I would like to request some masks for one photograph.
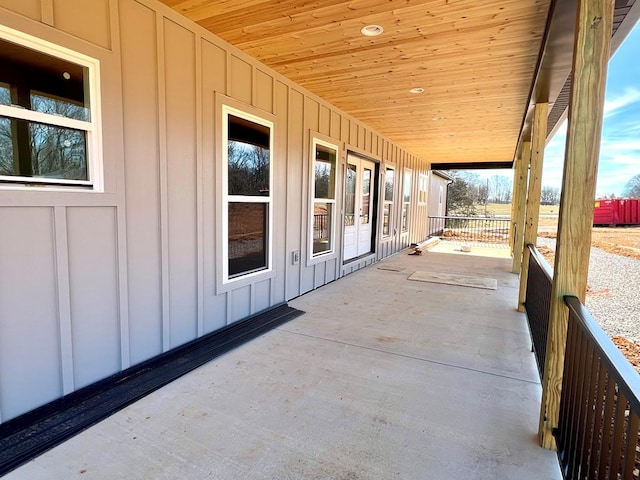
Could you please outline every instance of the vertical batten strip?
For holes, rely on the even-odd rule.
[[[58,306],[58,312],[60,343],[60,349],[62,389],[64,395],[71,393],[75,388],[74,376],[73,351],[70,288],[70,279],[68,249],[68,242],[66,208],[57,205],[54,209],[54,231],[55,241]]]
[[[568,310],[564,303],[564,295],[575,295],[583,304],[585,300],[590,250],[596,180],[604,107],[605,88],[610,51],[614,4],[614,0],[579,0],[577,11],[567,132],[562,190],[558,222],[558,227],[547,344],[539,427],[539,439],[542,446],[551,449],[556,448],[553,432],[558,423],[568,321]]]
[[[161,247],[161,277],[162,319],[162,348],[164,353],[171,348],[170,327],[170,302],[169,265],[169,229],[168,206],[168,173],[167,142],[166,93],[164,16],[156,12],[156,26],[158,97],[158,135],[159,169]]]
[[[117,276],[118,316],[119,314],[121,368],[125,369],[131,366],[131,335],[129,317],[128,250],[127,246],[126,211],[126,189],[122,188],[120,200],[116,206],[116,220]],[[118,0],[109,0],[110,45],[113,52],[118,55],[121,63],[120,14]],[[125,185],[124,159],[118,177],[119,185]],[[119,154],[124,158],[124,150],[120,150]],[[122,83],[119,87],[122,95]]]
[[[42,23],[46,24],[53,27],[55,22],[54,9],[54,0],[41,0],[40,3],[41,15],[41,19]]]
[[[198,338],[204,334],[204,211],[204,202],[203,198],[204,194],[203,155],[203,69],[202,65],[203,61],[202,44],[203,40],[201,36],[196,34],[195,39],[195,103],[196,147],[196,243],[196,272],[197,276],[196,283],[197,307],[197,330],[196,334]]]
[[[118,305],[120,340],[121,368],[125,369],[131,366],[131,361],[129,312],[128,308],[129,302],[128,294],[127,257],[126,216],[123,205],[116,207],[116,234],[117,256]]]

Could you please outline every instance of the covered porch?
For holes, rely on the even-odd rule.
[[[211,362],[141,400],[10,473],[6,479],[73,478],[210,478],[277,479],[320,478],[345,479],[386,478],[561,479],[556,453],[539,447],[537,436],[541,389],[525,315],[517,312],[518,276],[511,273],[510,259],[428,252],[421,256],[411,256],[405,251],[289,302],[306,314]],[[496,290],[408,280],[413,272],[447,273],[496,280]]]

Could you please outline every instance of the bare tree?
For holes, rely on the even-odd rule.
[[[640,198],[640,174],[636,174],[628,181],[625,187],[623,194],[625,197],[634,198]]]
[[[548,186],[543,186],[541,190],[540,203],[543,205],[558,205],[560,201],[560,189],[556,187]]]
[[[488,186],[489,194],[489,200],[495,203],[509,203],[511,200],[511,189],[512,183],[508,177],[501,175],[494,175],[489,178]]]

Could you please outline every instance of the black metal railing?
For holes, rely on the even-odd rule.
[[[329,234],[328,225],[328,219],[329,215],[325,213],[321,214],[314,214],[314,219],[313,234],[314,240],[323,240],[328,239],[328,232]]]
[[[553,272],[548,263],[534,246],[530,244],[526,246],[529,250],[528,274],[526,288],[525,306],[532,343],[532,349],[535,355],[540,377],[542,380],[546,355],[547,336],[549,320]]]
[[[564,297],[569,310],[568,327],[558,426],[554,432],[558,449],[558,456],[565,479],[636,479],[640,477],[639,469],[640,385],[640,376],[576,297]]]
[[[445,240],[453,240],[470,241],[488,243],[503,243],[508,245],[509,241],[510,220],[508,218],[474,217],[436,216],[429,216],[429,236],[438,236]]]

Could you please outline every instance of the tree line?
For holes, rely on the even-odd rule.
[[[452,171],[448,173],[454,178],[448,189],[447,200],[447,211],[449,215],[474,216],[480,214],[483,207],[489,203],[508,204],[512,202],[512,179],[505,175],[494,175],[483,180],[478,173],[470,171]],[[541,193],[541,205],[558,205],[560,198],[560,189],[550,186],[543,186]]]

